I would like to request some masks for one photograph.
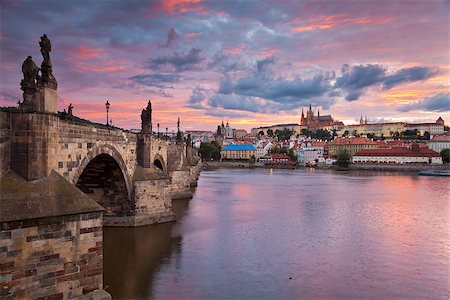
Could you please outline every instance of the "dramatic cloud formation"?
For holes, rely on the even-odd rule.
[[[193,48],[186,53],[179,53],[175,52],[173,55],[160,57],[152,59],[150,59],[148,66],[149,69],[156,70],[166,69],[179,72],[199,69],[199,65],[204,59],[200,57],[201,50],[199,49]]]
[[[129,78],[130,80],[140,84],[152,87],[155,87],[168,89],[173,89],[173,86],[171,84],[179,82],[181,77],[180,75],[173,74],[169,74],[159,73],[157,74],[146,74],[136,75]]]
[[[410,82],[422,81],[431,78],[439,73],[436,68],[424,67],[416,66],[418,67],[414,67],[402,69],[391,75],[385,77],[383,81],[383,86],[385,89],[389,89],[403,83]]]
[[[438,94],[423,100],[417,103],[401,106],[398,110],[405,112],[415,110],[422,110],[438,112],[446,112],[450,111],[450,92],[446,93],[440,93]]]
[[[42,61],[38,43],[40,35],[47,34],[52,42],[51,54],[54,74],[58,82],[59,110],[73,102],[75,115],[102,122],[106,98],[111,102],[111,113],[116,124],[128,128],[139,128],[139,114],[150,97],[154,105],[154,120],[164,127],[174,128],[178,116],[183,115],[182,122],[186,128],[213,129],[222,117],[230,118],[230,122],[248,129],[252,126],[280,122],[297,122],[302,108],[311,104],[349,124],[362,114],[372,119],[406,120],[437,119],[433,113],[440,112],[447,123],[450,119],[447,102],[450,89],[450,69],[448,63],[449,27],[448,1],[330,1],[325,3],[314,1],[211,1],[207,0],[97,1],[4,0],[0,6],[2,21],[0,74],[2,79],[1,106],[15,106],[20,98],[21,63],[30,54],[38,66]]]

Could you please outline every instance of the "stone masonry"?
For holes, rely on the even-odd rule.
[[[0,178],[0,227],[0,299],[66,299],[70,298],[101,299],[110,299],[110,295],[103,290],[103,240],[102,221],[103,208],[93,201],[55,172],[51,173],[47,178],[29,183],[12,171],[9,171]]]

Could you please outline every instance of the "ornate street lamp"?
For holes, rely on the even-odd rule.
[[[107,113],[107,120],[106,124],[109,128],[109,122],[108,118],[109,120],[108,114],[110,106],[110,104],[108,100],[107,101],[105,104],[106,109]]]

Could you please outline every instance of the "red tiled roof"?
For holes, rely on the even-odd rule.
[[[450,135],[444,135],[442,136],[434,136],[430,141],[430,142],[439,141],[450,141]]]
[[[273,160],[276,159],[286,159],[290,160],[292,159],[288,156],[284,154],[270,154],[270,155]]]
[[[422,148],[414,149],[402,147],[398,147],[394,148],[385,149],[387,148],[377,149],[363,149],[358,151],[354,156],[397,156],[420,157],[441,157],[438,153],[428,148]]]

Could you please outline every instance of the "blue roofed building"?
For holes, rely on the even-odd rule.
[[[256,148],[251,144],[230,144],[221,149],[221,155],[222,159],[238,159],[247,160],[253,157],[256,157]]]

